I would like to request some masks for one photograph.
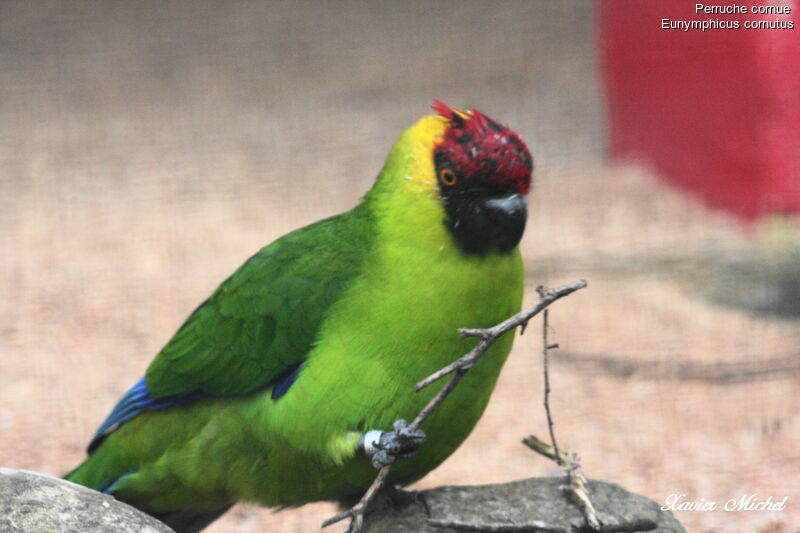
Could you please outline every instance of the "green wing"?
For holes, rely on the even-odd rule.
[[[316,223],[291,233],[260,250],[231,275],[186,321],[149,366],[146,377],[151,397],[156,398],[199,391],[214,395],[241,395],[249,393],[269,383],[287,369],[303,360],[313,344],[329,306],[337,300],[350,281],[359,273],[365,255],[372,245],[373,229],[367,206],[359,206],[351,211]]]

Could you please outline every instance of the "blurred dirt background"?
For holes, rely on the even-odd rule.
[[[598,74],[593,4],[578,2],[70,2],[0,2],[0,410],[0,465],[61,474],[80,462],[90,434],[195,305],[256,249],[291,229],[351,207],[372,182],[393,140],[438,98],[456,106],[478,108],[513,127],[528,141],[537,163],[529,226],[523,243],[531,302],[538,284],[555,285],[582,277],[590,287],[553,307],[551,338],[563,347],[553,354],[551,401],[561,445],[580,453],[587,473],[663,502],[672,494],[722,503],[751,494],[789,500],[784,512],[678,512],[688,531],[800,532],[800,368],[800,321],[730,305],[762,296],[768,284],[729,275],[731,259],[756,257],[772,244],[763,232],[711,211],[655,179],[644,167],[612,167],[604,160],[602,86]],[[490,483],[555,472],[554,466],[519,444],[528,432],[547,436],[542,401],[539,322],[518,341],[485,417],[467,443],[445,464],[417,486]],[[314,531],[335,508],[324,503],[279,513],[239,506],[209,529],[210,533]]]

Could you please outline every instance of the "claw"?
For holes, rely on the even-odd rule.
[[[392,464],[399,459],[407,459],[413,457],[426,440],[426,434],[421,430],[412,430],[408,428],[408,423],[404,420],[400,419],[394,422],[392,431],[385,432],[374,430],[366,433],[362,438],[360,443],[361,447],[370,458],[374,467],[378,469]]]
[[[397,460],[397,456],[391,455],[385,450],[379,450],[373,455],[371,460],[373,465],[376,469],[380,469],[386,466],[393,464]]]

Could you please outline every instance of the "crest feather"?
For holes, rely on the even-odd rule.
[[[453,108],[439,100],[435,99],[430,107],[444,118],[456,123],[460,126],[464,126],[465,122],[470,124],[472,130],[476,132],[485,132],[488,126],[486,117],[475,108],[469,111],[462,110]]]

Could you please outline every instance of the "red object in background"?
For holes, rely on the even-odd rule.
[[[768,2],[734,2],[749,9],[747,14],[719,14],[695,13],[696,3],[683,0],[600,0],[601,45],[610,119],[610,148],[615,159],[641,159],[655,166],[662,176],[700,196],[707,204],[725,209],[748,220],[774,212],[800,211],[800,22],[798,1],[785,0],[792,14],[752,14],[752,7],[772,4]],[[739,21],[740,29],[662,29],[662,21]],[[745,21],[792,22],[794,29],[745,29]],[[719,1],[714,4],[727,6],[731,3]]]

